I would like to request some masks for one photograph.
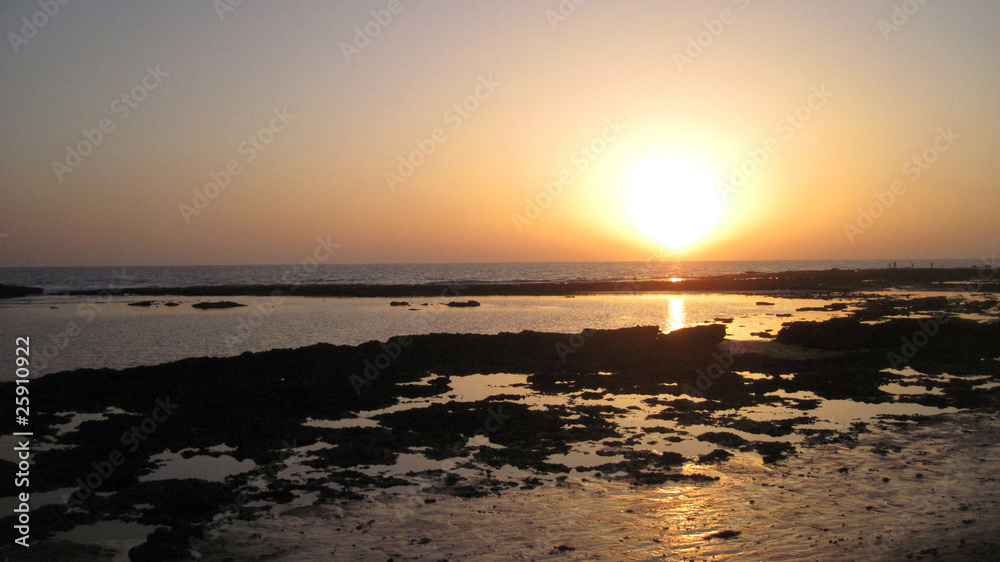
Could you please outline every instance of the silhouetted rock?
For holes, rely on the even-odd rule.
[[[171,529],[159,528],[149,535],[146,542],[131,549],[128,553],[130,562],[164,562],[189,560],[189,536]]]
[[[797,449],[790,443],[784,442],[756,441],[741,448],[741,450],[753,450],[760,454],[764,463],[774,463],[787,457],[795,453]]]
[[[723,449],[716,449],[709,453],[701,455],[697,457],[697,462],[701,464],[707,464],[721,462],[731,458],[733,454]]]
[[[0,299],[7,298],[16,298],[26,296],[42,294],[44,289],[40,288],[5,284],[0,284]]]
[[[710,482],[719,480],[718,477],[695,473],[691,474],[675,473],[645,472],[636,472],[631,475],[633,481],[633,485],[658,485],[670,481],[677,482],[681,481],[690,482]]]
[[[394,307],[403,306],[410,306],[410,303],[405,301],[391,301],[389,304]]]
[[[710,534],[703,537],[704,540],[709,540],[715,538],[728,539],[733,538],[740,535],[742,531],[728,530],[722,531]]]
[[[191,307],[199,309],[222,309],[240,307],[248,306],[246,305],[230,301],[209,301],[207,302],[194,303]]]
[[[697,436],[697,440],[733,448],[745,445],[749,442],[738,435],[728,432],[706,432]]]
[[[470,300],[468,301],[453,301],[446,303],[447,306],[452,307],[460,308],[467,307],[478,307],[482,304],[474,300]]]
[[[660,337],[660,339],[673,345],[684,346],[690,348],[704,348],[713,347],[723,341],[727,334],[726,327],[721,324],[713,324],[709,325],[695,326],[672,331]],[[658,327],[650,327],[655,328],[658,332]]]
[[[920,319],[894,319],[874,324],[866,324],[855,318],[836,318],[821,322],[791,322],[777,333],[777,342],[830,350],[850,350],[875,349],[890,350],[908,359],[918,353],[924,353],[953,355],[970,353],[974,356],[989,355],[1000,351],[1000,322],[980,322],[943,315],[930,318]]]

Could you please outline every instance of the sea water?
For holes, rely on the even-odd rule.
[[[231,356],[250,351],[300,347],[321,342],[348,345],[400,335],[435,333],[469,333],[492,334],[525,330],[572,333],[585,329],[656,325],[664,332],[721,318],[737,318],[728,326],[730,337],[751,338],[749,332],[782,315],[816,303],[776,298],[776,307],[758,307],[754,298],[741,295],[710,295],[689,293],[555,297],[476,297],[481,307],[460,309],[446,307],[446,298],[410,297],[408,306],[389,306],[390,298],[226,297],[247,306],[222,310],[197,310],[190,305],[219,297],[141,297],[155,302],[149,307],[128,306],[140,298],[108,295],[69,296],[64,291],[148,286],[243,285],[279,283],[292,271],[298,283],[408,284],[413,283],[474,283],[629,280],[811,269],[886,267],[882,261],[734,261],[730,262],[673,262],[321,265],[313,270],[292,266],[201,266],[113,268],[0,268],[0,283],[40,286],[47,291],[43,295],[0,300],[0,342],[11,346],[17,337],[31,337],[34,376],[78,368],[120,368],[161,363],[190,357]],[[973,266],[976,260],[938,261],[937,266]],[[10,380],[10,373],[3,373],[0,380]],[[760,317],[752,323],[739,318]],[[767,326],[777,332],[781,323]],[[798,314],[793,319],[812,319]]]

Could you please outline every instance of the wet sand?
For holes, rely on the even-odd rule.
[[[995,470],[1000,460],[1000,418],[994,413],[945,415],[925,422],[881,422],[844,443],[804,445],[796,457],[778,466],[765,465],[753,455],[740,454],[720,466],[686,465],[683,470],[719,476],[717,483],[637,486],[626,481],[574,476],[561,481],[549,480],[535,489],[517,489],[481,498],[462,499],[435,493],[385,492],[344,507],[324,505],[291,508],[262,520],[229,524],[203,560],[214,561],[272,558],[320,561],[332,558],[359,560],[641,560],[645,559],[822,560],[990,560],[1000,545],[1000,491]],[[739,531],[734,538],[706,538],[725,530]]]

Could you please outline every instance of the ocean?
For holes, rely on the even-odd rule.
[[[247,266],[24,268],[0,268],[0,283],[44,287],[44,295],[0,300],[0,342],[12,349],[16,338],[30,336],[34,350],[33,376],[80,368],[121,368],[156,364],[192,357],[223,356],[324,343],[351,345],[403,335],[436,333],[471,333],[492,334],[525,330],[577,333],[586,328],[615,328],[655,324],[665,332],[723,317],[754,318],[753,326],[812,304],[798,299],[780,299],[763,315],[752,296],[679,293],[564,297],[476,297],[483,305],[469,310],[445,307],[446,299],[422,297],[408,299],[411,306],[390,306],[388,298],[237,297],[225,298],[247,306],[223,310],[196,310],[190,305],[219,297],[142,297],[155,303],[148,307],[128,306],[140,299],[127,296],[69,296],[64,291],[145,286],[240,285],[282,283],[282,277],[301,283],[362,283],[379,284],[628,280],[812,269],[885,267],[885,261],[736,261],[720,262],[320,265],[313,271],[301,266]],[[976,265],[976,260],[935,260],[935,267]],[[749,339],[748,324],[731,323],[729,333]],[[0,380],[11,380],[7,374],[0,374]]]
[[[96,290],[124,287],[171,287],[213,285],[266,285],[293,282],[303,284],[348,284],[493,283],[545,281],[603,281],[668,279],[672,277],[686,277],[736,274],[750,271],[769,273],[794,270],[861,269],[889,267],[888,260],[791,260],[769,261],[654,261],[645,262],[563,262],[439,264],[325,264],[312,265],[185,266],[97,267],[48,267],[0,268],[0,283],[41,287],[48,293],[76,290]],[[969,267],[982,264],[980,259],[943,259],[935,260],[897,261],[900,267],[912,264],[916,267]]]

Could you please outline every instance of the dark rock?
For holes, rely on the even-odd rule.
[[[700,464],[707,464],[721,462],[727,460],[733,456],[733,454],[723,449],[716,449],[711,452],[697,457],[697,462]]]
[[[632,475],[636,484],[645,485],[656,485],[664,483],[669,480],[669,475],[665,473],[647,472],[637,472]]]
[[[133,548],[128,552],[129,560],[133,562],[162,562],[188,560],[189,540],[193,535],[165,528],[159,528],[149,535],[146,542]]]
[[[758,301],[757,300],[756,305],[761,306],[774,306],[775,304],[776,303],[763,301]]]
[[[794,418],[767,420],[754,420],[746,418],[727,418],[718,423],[728,428],[750,433],[765,435],[776,437],[790,434],[794,431],[796,426],[811,424],[815,422],[815,418],[804,416]]]
[[[679,466],[685,463],[687,460],[682,454],[675,452],[668,451],[662,453],[659,457],[654,459],[655,463],[662,466]]]
[[[783,459],[796,452],[795,448],[791,443],[783,442],[756,441],[748,445],[744,446],[741,450],[752,449],[762,456],[763,462],[770,464]]]
[[[704,540],[709,540],[715,538],[728,539],[733,538],[740,535],[742,531],[728,530],[722,531],[710,534],[703,537]]]
[[[981,313],[997,306],[998,302],[996,299],[989,299],[981,301],[968,301],[962,304],[962,309],[964,312],[975,313]]]
[[[721,324],[712,324],[710,325],[695,326],[672,331],[670,333],[660,336],[660,339],[671,344],[691,348],[711,348],[721,343],[726,336],[726,326]]]
[[[473,307],[478,307],[482,304],[474,300],[470,300],[468,301],[453,301],[446,303],[447,306],[452,307],[458,308]]]
[[[792,322],[778,332],[777,341],[820,349],[837,350],[879,349],[894,350],[899,355],[906,342],[921,353],[967,356],[975,357],[993,354],[1000,350],[1000,323],[985,323],[945,316],[923,319],[893,319],[875,324],[866,324],[854,318],[836,318],[821,322]]]
[[[394,307],[401,306],[410,306],[410,303],[406,301],[391,301],[389,304]]]
[[[43,294],[43,289],[41,288],[4,284],[0,284],[0,299],[9,298],[15,298],[27,296]]]
[[[728,432],[707,432],[701,434],[696,437],[699,441],[709,442],[714,444],[732,448],[739,447],[746,445],[749,442],[741,436]]]
[[[139,301],[128,303],[128,306],[143,307],[151,307],[154,303],[154,301],[150,301],[148,300],[146,301]]]
[[[240,307],[248,306],[246,305],[230,301],[208,301],[193,304],[192,307],[198,309],[222,309]]]

